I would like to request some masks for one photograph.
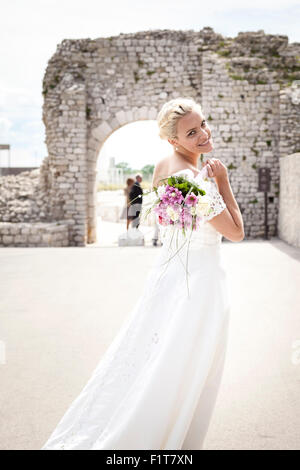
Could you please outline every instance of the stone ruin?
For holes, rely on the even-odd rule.
[[[288,36],[265,34],[263,30],[255,32],[239,32],[236,38],[224,37],[207,27],[198,32],[192,31],[154,30],[95,39],[63,40],[48,63],[43,81],[43,116],[48,154],[39,169],[13,176],[0,177],[0,246],[83,246],[97,241],[96,224],[96,167],[100,151],[107,138],[121,126],[140,120],[155,120],[163,102],[179,96],[192,97],[200,103],[214,135],[215,148],[208,157],[220,158],[227,166],[233,191],[243,214],[246,239],[261,238],[264,233],[264,193],[258,191],[258,168],[264,167],[270,168],[271,186],[268,196],[268,224],[270,236],[277,236],[300,247],[299,221],[291,214],[286,189],[293,195],[298,194],[297,204],[299,213],[299,179],[294,176],[299,169],[300,136],[299,123],[300,43],[288,43]],[[284,188],[280,188],[280,175],[284,171]]]

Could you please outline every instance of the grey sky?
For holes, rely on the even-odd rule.
[[[111,0],[107,1],[91,0],[80,1],[76,0],[6,0],[1,6],[0,29],[0,52],[1,56],[0,75],[0,143],[10,143],[12,148],[12,165],[37,165],[47,154],[42,118],[42,81],[47,63],[61,41],[66,38],[95,38],[153,29],[201,30],[204,26],[211,26],[216,32],[226,36],[234,37],[241,31],[255,31],[262,29],[269,34],[283,34],[288,36],[290,42],[300,41],[300,2],[285,0],[243,0],[217,1],[201,2],[197,0],[152,0],[148,3],[144,0]],[[155,127],[150,125],[145,130],[147,139],[156,138]],[[133,159],[134,152],[132,145],[125,150],[126,144],[123,139],[121,151],[124,156],[130,151]],[[139,149],[134,159],[146,158],[142,164],[147,164],[151,151],[142,158]],[[115,141],[112,154],[117,157],[118,148]],[[6,165],[5,156],[0,154],[0,164]],[[104,153],[110,153],[109,142]],[[154,142],[155,155],[158,147]],[[144,140],[140,138],[141,145]]]

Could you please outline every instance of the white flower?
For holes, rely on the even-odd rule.
[[[190,208],[190,211],[191,215],[196,215],[196,207],[194,206]]]
[[[196,214],[199,216],[203,215],[207,215],[210,213],[211,203],[211,198],[205,194],[206,195],[200,196],[199,195],[199,200],[196,206]]]
[[[165,187],[164,185],[159,185],[157,188],[157,192],[160,199],[165,192]]]
[[[195,178],[192,171],[191,170],[185,171],[187,170],[180,170],[181,171],[177,172],[177,175],[175,176],[180,176],[185,178],[186,179],[190,182],[195,182]],[[190,171],[192,173],[192,177],[190,173]]]
[[[174,222],[179,220],[179,216],[178,212],[174,210],[171,206],[168,206],[166,210],[167,213],[172,221],[174,221]]]

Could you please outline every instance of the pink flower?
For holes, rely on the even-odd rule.
[[[185,204],[189,206],[196,206],[198,199],[196,195],[193,192],[189,194],[185,201]]]
[[[165,193],[163,194],[161,199],[163,203],[170,205],[177,204],[181,204],[181,203],[184,199],[182,194],[180,190],[169,185],[166,185]]]

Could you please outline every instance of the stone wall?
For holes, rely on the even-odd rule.
[[[53,222],[49,209],[49,204],[51,193],[51,173],[49,169],[49,159],[45,158],[40,168],[30,171],[24,171],[16,175],[0,176],[0,246],[26,246],[30,247],[37,246],[69,246],[70,238],[75,221],[73,219]]]
[[[258,167],[265,166],[271,169],[271,184],[268,207],[269,235],[276,235],[276,230],[278,211],[278,198],[279,172],[278,151],[280,126],[279,115],[279,84],[250,84],[245,80],[232,80],[226,73],[227,59],[214,56],[209,53],[203,53],[202,96],[201,102],[214,136],[214,157],[222,160],[227,166],[231,185],[240,207],[244,221],[246,238],[256,238],[264,235],[264,192],[258,192]]]
[[[72,220],[67,221],[44,223],[0,223],[0,245],[5,247],[9,246],[22,247],[56,247],[69,246],[69,226],[72,226],[74,221]]]
[[[300,177],[300,152],[281,158],[280,159],[280,193],[279,210],[278,233],[280,238],[293,246],[300,247],[300,183],[299,185]]]
[[[49,214],[49,175],[48,158],[43,161],[41,168],[29,171],[25,171],[15,175],[0,176],[0,221],[14,223],[24,222],[51,221]]]
[[[83,246],[96,241],[96,168],[100,150],[107,138],[123,125],[139,120],[155,119],[164,101],[180,96],[191,96],[200,103],[214,134],[215,148],[208,156],[222,159],[227,166],[235,195],[243,213],[246,239],[262,236],[264,216],[263,194],[257,191],[259,166],[268,166],[271,170],[271,191],[269,195],[269,235],[277,235],[279,196],[279,157],[296,151],[299,146],[299,105],[294,98],[300,78],[300,43],[289,44],[287,36],[267,35],[262,31],[241,33],[235,38],[225,38],[210,28],[203,28],[200,32],[190,31],[153,30],[98,39],[63,40],[49,61],[43,81],[43,120],[46,130],[46,139],[49,155],[46,163],[41,169],[40,178],[47,181],[47,217],[52,221],[74,220],[69,229],[69,245]]]
[[[36,167],[0,167],[0,176],[16,175],[20,173],[28,171],[30,172],[38,168],[38,167],[34,166]]]
[[[49,217],[53,220],[73,219],[75,223],[70,234],[70,244],[81,246],[87,243],[87,213],[88,209],[87,192],[88,171],[87,150],[86,90],[85,83],[75,83],[73,75],[66,72],[56,90],[48,92],[43,110],[43,121],[46,127],[46,142],[49,153],[49,164],[51,177],[49,187]]]
[[[292,86],[280,91],[280,130],[279,151],[279,155],[282,157],[291,154],[300,152],[300,80],[293,82]]]

